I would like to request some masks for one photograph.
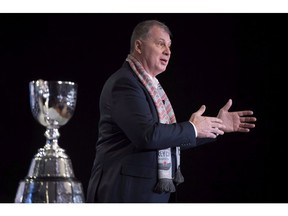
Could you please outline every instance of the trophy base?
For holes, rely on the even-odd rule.
[[[73,178],[51,177],[53,178],[48,177],[44,178],[27,178],[22,181],[20,181],[15,200],[15,203],[83,203],[85,202],[83,194],[82,184],[77,180]]]

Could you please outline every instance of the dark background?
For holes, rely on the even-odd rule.
[[[148,19],[157,19],[167,24],[172,32],[172,57],[166,72],[158,76],[171,101],[178,121],[185,121],[203,104],[207,105],[206,115],[217,115],[218,111],[230,98],[234,99],[231,111],[247,109],[252,109],[258,120],[256,128],[247,134],[239,133],[226,134],[215,142],[183,152],[181,162],[185,183],[178,187],[177,200],[181,203],[246,203],[287,202],[287,162],[285,138],[284,124],[286,96],[284,92],[286,83],[282,75],[287,71],[287,14],[260,13],[240,14],[169,13],[149,14],[142,13],[56,14],[5,14],[0,14],[0,35],[1,127],[0,198],[0,202],[9,203],[14,201],[19,182],[26,177],[33,155],[45,144],[44,127],[34,120],[30,111],[28,82],[35,79],[75,81],[78,85],[78,95],[76,108],[73,118],[60,131],[59,146],[64,148],[72,161],[74,172],[77,178],[82,182],[85,195],[94,157],[99,115],[98,102],[101,89],[107,77],[121,66],[129,51],[131,33],[135,25],[140,21]]]

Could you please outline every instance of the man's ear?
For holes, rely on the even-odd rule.
[[[135,43],[135,51],[139,54],[141,54],[142,50],[142,41],[138,40],[136,40]]]

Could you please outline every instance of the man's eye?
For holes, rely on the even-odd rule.
[[[165,43],[163,42],[158,42],[158,46],[163,47],[165,46]]]

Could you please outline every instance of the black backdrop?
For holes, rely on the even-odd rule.
[[[85,194],[94,157],[94,148],[97,138],[97,126],[99,117],[98,102],[101,89],[107,77],[121,66],[129,51],[130,36],[134,26],[140,21],[147,19],[157,19],[167,24],[172,32],[172,57],[166,72],[158,76],[172,103],[178,121],[184,121],[203,104],[207,105],[206,115],[215,115],[230,97],[234,100],[231,110],[252,109],[258,119],[257,126],[250,134],[227,134],[213,143],[186,151],[182,153],[182,170],[185,177],[185,183],[179,186],[177,196],[179,203],[224,203],[287,202],[286,169],[286,147],[281,138],[286,136],[275,119],[283,119],[285,112],[283,104],[285,97],[280,96],[284,81],[280,76],[287,71],[286,29],[288,18],[286,14],[235,14],[171,13],[147,14],[143,13],[55,14],[15,14],[3,13],[0,17],[1,122],[0,202],[9,203],[14,201],[19,182],[27,175],[31,160],[39,148],[44,146],[45,140],[44,133],[46,129],[34,120],[30,111],[28,85],[31,80],[41,79],[50,80],[68,80],[78,83],[78,96],[76,108],[73,118],[60,131],[59,144],[71,158],[75,175],[83,184]]]

